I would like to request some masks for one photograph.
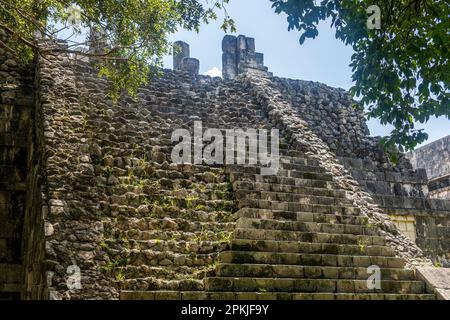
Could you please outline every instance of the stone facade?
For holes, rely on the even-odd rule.
[[[174,43],[174,48],[175,52],[173,56],[173,69],[175,70],[184,71],[194,75],[197,75],[199,71],[199,66],[200,64],[198,59],[192,58],[190,56],[190,48],[188,44],[182,41],[178,41]]]
[[[268,68],[264,66],[264,57],[262,53],[255,52],[255,42],[254,38],[251,38],[240,35],[237,37],[228,35],[223,38],[222,45],[223,55],[222,53],[223,71],[223,77],[227,80],[234,79],[237,75],[250,72],[257,73],[267,73]]]
[[[3,148],[1,203],[4,224],[0,225],[0,267],[8,276],[0,277],[0,293],[4,298],[21,296],[30,299],[159,299],[163,298],[204,299],[230,298],[237,299],[275,298],[287,299],[431,299],[435,296],[426,292],[424,282],[416,279],[412,268],[418,265],[430,266],[433,260],[443,264],[449,256],[450,201],[426,199],[427,181],[423,170],[415,171],[405,158],[396,167],[389,162],[374,138],[369,137],[362,112],[352,108],[349,93],[322,84],[274,77],[267,72],[251,38],[226,36],[223,41],[224,79],[198,75],[198,66],[189,67],[189,47],[184,43],[174,61],[174,70],[164,70],[163,76],[140,88],[136,98],[124,96],[115,104],[107,98],[108,81],[98,78],[92,64],[64,55],[42,60],[24,70],[26,77],[17,80],[24,90],[9,92],[10,76],[15,71],[5,67],[8,56],[2,60],[2,136]],[[258,166],[240,165],[176,165],[171,163],[172,131],[182,128],[192,132],[194,121],[202,121],[205,128],[232,129],[236,128],[281,129],[281,166],[277,175],[263,176]],[[384,278],[381,291],[366,288],[367,266],[379,264]],[[416,237],[404,235],[398,221],[403,217],[415,225]],[[24,130],[29,132],[24,142],[20,133]],[[11,185],[23,187],[10,191]]]
[[[450,135],[420,148],[408,154],[408,156],[414,168],[422,168],[426,170],[428,181],[428,187],[429,191],[428,196],[431,198],[446,199],[450,199]]]

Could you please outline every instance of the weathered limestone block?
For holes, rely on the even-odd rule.
[[[263,66],[264,64],[264,55],[265,54],[261,53],[256,52],[255,55],[256,64],[260,66]]]
[[[173,66],[174,71],[175,70],[180,70],[181,66],[182,66],[182,62],[184,58],[189,58],[190,56],[190,49],[189,45],[185,42],[181,41],[176,41],[174,44]]]
[[[364,293],[367,264],[375,264],[392,269],[403,267],[404,261],[395,257],[401,252],[414,262],[419,250],[408,240],[402,237],[351,177],[338,162],[334,152],[356,156],[350,160],[356,167],[354,175],[375,185],[380,192],[380,201],[391,206],[428,213],[423,200],[397,199],[392,196],[393,185],[400,186],[397,191],[412,194],[416,187],[405,188],[406,183],[419,184],[412,172],[391,170],[373,159],[378,155],[366,133],[362,113],[353,110],[347,94],[341,90],[310,82],[264,77],[263,55],[256,52],[253,38],[226,36],[223,41],[224,65],[231,67],[224,78],[238,78],[232,82],[198,75],[198,60],[190,58],[187,43],[173,64],[177,72],[168,71],[138,91],[137,100],[125,95],[115,104],[106,98],[107,84],[86,62],[56,58],[39,62],[37,85],[39,95],[37,120],[36,143],[42,143],[35,156],[43,157],[45,167],[30,166],[33,174],[27,206],[31,207],[25,233],[34,236],[26,242],[26,298],[88,299],[117,299],[121,290],[159,291],[164,298],[184,296],[183,290],[205,290],[205,279],[214,273],[219,254],[231,247],[239,253],[221,254],[222,261],[235,262],[234,267],[224,265],[218,270],[232,280],[234,289],[247,290],[273,289],[305,291],[327,290],[314,298],[338,298],[333,292]],[[278,176],[261,177],[255,167],[232,173],[231,168],[171,164],[171,133],[178,128],[190,128],[198,119],[211,128],[270,128],[274,126],[284,130],[290,141],[281,143],[288,154]],[[435,215],[433,221],[415,220],[435,248],[444,247],[449,225],[445,216]],[[81,269],[81,289],[69,290],[67,283],[70,267],[75,265]],[[410,287],[422,293],[420,284],[415,288],[406,280],[389,289],[401,291]],[[247,292],[240,297],[279,297],[283,294]],[[402,279],[411,281],[411,270],[395,270]],[[428,206],[437,209],[448,208],[440,202],[429,202]],[[200,292],[201,296],[223,298],[225,294]],[[10,201],[10,196],[0,192],[0,203]],[[240,72],[259,73],[258,77],[238,76]],[[368,212],[378,219],[369,226]],[[237,220],[232,217],[237,208],[242,216]],[[296,297],[297,293],[284,292],[286,298]],[[367,153],[372,156],[368,159],[356,158]],[[316,278],[292,280],[292,276]],[[361,282],[351,281],[357,274]],[[301,298],[313,297],[301,292]],[[217,289],[225,284],[219,279]],[[256,262],[275,264],[269,267]],[[51,139],[42,139],[46,132]],[[0,241],[0,251],[6,244]],[[236,293],[224,293],[234,298]],[[15,97],[6,93],[8,100]]]
[[[222,39],[222,52],[223,50],[222,59],[222,71],[224,79],[228,80],[233,78],[237,76],[237,39],[235,36],[227,35]]]
[[[223,75],[224,79],[234,79],[237,75],[249,72],[266,74],[267,69],[263,64],[263,54],[255,52],[255,39],[240,35],[236,37],[227,34],[222,41],[222,47],[223,55],[222,53]]]
[[[450,185],[450,135],[415,150],[406,155],[415,169],[421,169],[426,170],[426,174],[428,179],[429,196],[433,198],[450,199],[450,194],[447,189]]]
[[[437,299],[442,300],[450,300],[450,269],[446,268],[418,268],[416,269],[418,277],[424,281],[427,286],[427,290],[436,294]]]
[[[198,75],[200,63],[198,59],[192,58],[190,56],[190,49],[188,44],[182,41],[178,41],[174,43],[173,67],[174,70],[178,70],[186,72],[192,75]]]
[[[193,75],[198,75],[199,71],[200,63],[198,59],[192,58],[183,58],[183,59],[179,67],[179,70],[181,70]]]
[[[237,39],[235,36],[229,35],[225,35],[222,41],[222,50],[224,53],[228,53],[235,54],[237,49]]]

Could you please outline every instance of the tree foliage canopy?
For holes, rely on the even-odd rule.
[[[336,37],[354,49],[351,61],[354,85],[350,90],[356,97],[360,97],[359,106],[367,108],[369,117],[379,118],[382,124],[391,124],[395,127],[390,136],[384,139],[386,146],[391,147],[397,145],[401,151],[411,149],[428,138],[427,134],[414,126],[416,122],[424,123],[432,116],[443,116],[450,118],[449,92],[450,74],[449,60],[450,34],[450,7],[447,1],[439,0],[270,0],[276,13],[287,13],[288,29],[299,29],[301,45],[307,38],[315,38],[318,34],[317,25],[326,19],[336,31]],[[230,0],[0,0],[0,29],[8,35],[6,42],[0,40],[0,46],[21,62],[28,62],[37,54],[43,57],[59,51],[74,52],[78,54],[94,57],[98,64],[100,73],[111,80],[111,94],[116,98],[125,90],[132,94],[162,66],[162,56],[173,50],[167,36],[181,28],[198,31],[200,24],[217,18],[217,11],[221,10],[225,13],[221,29],[235,31],[234,22],[228,15],[224,6]],[[381,26],[379,30],[367,28],[367,7],[377,5],[381,10]],[[38,37],[54,43],[51,49],[40,46]],[[86,32],[91,29],[91,37],[75,37]],[[67,40],[68,47],[62,46],[60,40]]]
[[[351,58],[354,85],[350,90],[355,96],[360,97],[359,107],[367,107],[369,117],[379,118],[382,124],[392,124],[394,128],[389,137],[384,138],[385,145],[389,147],[398,146],[401,151],[408,150],[427,139],[427,133],[415,128],[415,122],[424,123],[432,116],[444,116],[450,119],[450,67],[449,63],[450,47],[450,6],[448,1],[438,0],[270,0],[276,13],[287,13],[288,30],[297,29],[300,33],[300,45],[308,38],[314,38],[319,35],[317,27],[320,21],[330,21],[335,31],[336,38],[353,47],[354,53]],[[366,10],[372,5],[378,5],[381,13],[381,26],[380,30],[367,28],[368,14]]]
[[[190,30],[198,30],[201,23],[216,19],[218,10],[225,11],[222,27],[225,31],[234,29],[234,22],[228,15],[224,6],[229,0],[204,1],[200,0],[75,0],[0,0],[0,27],[8,36],[6,41],[0,41],[0,47],[14,55],[16,59],[22,62],[28,62],[37,54],[44,57],[59,51],[74,52],[78,54],[95,57],[101,74],[112,80],[111,93],[115,98],[125,89],[131,94],[162,66],[162,56],[170,52],[172,47],[167,37],[180,27]],[[39,45],[37,34],[52,44],[51,49],[47,49]],[[86,47],[92,46],[95,39],[95,45],[102,44],[99,50],[86,51]],[[85,37],[86,30],[91,30],[91,37]],[[61,40],[67,40],[68,47],[61,45]]]

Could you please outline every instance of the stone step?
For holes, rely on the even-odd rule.
[[[325,205],[348,206],[352,206],[353,202],[351,200],[343,198],[337,198],[324,196],[320,196],[300,194],[285,192],[258,191],[250,190],[245,190],[239,189],[235,191],[236,199],[240,200],[253,199],[257,199],[271,201],[294,202],[305,204],[321,204]]]
[[[339,190],[335,184],[331,181],[319,180],[308,179],[292,178],[264,175],[255,175],[239,173],[229,173],[230,180],[233,184],[237,181],[241,181],[257,183],[264,183],[284,185],[288,185],[298,187],[320,188],[331,190]]]
[[[114,281],[118,287],[122,288],[122,290],[166,290],[189,291],[204,291],[204,281],[197,279],[161,279],[158,277],[144,277],[142,278],[128,279],[122,280],[118,280]]]
[[[232,182],[238,180],[243,181],[243,180],[259,182],[266,182],[282,184],[306,186],[326,188],[329,187],[336,187],[336,185],[332,183],[333,179],[331,175],[322,173],[317,173],[294,171],[290,171],[286,172],[279,170],[276,175],[264,175],[241,172],[232,172],[229,174]],[[311,180],[310,185],[304,180]]]
[[[137,195],[133,193],[130,197],[124,196],[111,197],[111,203],[108,208],[120,210],[121,214],[132,217],[147,215],[151,216],[151,212],[154,212],[156,216],[162,211],[166,211],[168,216],[173,208],[180,210],[188,210],[208,212],[210,214],[229,213],[234,212],[236,208],[234,200],[208,200],[197,198],[189,198],[189,196],[181,197],[183,196],[161,196],[160,200],[161,202],[155,204],[156,211],[149,211],[153,208],[149,204],[148,198],[143,194]]]
[[[189,209],[196,209],[196,205],[203,205],[202,209],[198,209],[196,210],[219,211],[234,211],[235,206],[235,202],[232,200],[225,200],[221,199],[213,200],[197,198],[191,199],[185,196],[165,196],[165,200],[169,203],[174,200],[179,206]]]
[[[291,177],[296,177],[297,174],[301,174],[306,172],[308,173],[325,174],[326,172],[323,167],[307,165],[299,164],[285,163],[281,162],[279,168],[277,175],[282,176]],[[258,163],[253,165],[248,164],[242,165],[237,164],[231,165],[225,165],[226,168],[229,173],[240,173],[257,174],[261,174],[261,167]]]
[[[201,209],[196,208],[190,209],[183,209],[177,208],[177,210],[173,210],[170,208],[165,211],[163,207],[157,210],[152,210],[151,206],[143,205],[145,206],[133,207],[133,210],[128,210],[128,217],[136,219],[140,219],[147,216],[148,218],[159,219],[169,218],[174,219],[182,217],[191,221],[208,222],[219,222],[223,223],[227,222],[231,222],[235,220],[231,212],[227,211],[206,211],[207,208],[201,207]]]
[[[159,206],[152,207],[148,205],[149,201],[141,201],[143,202],[134,203],[131,205],[126,205],[112,202],[108,203],[102,202],[101,205],[102,213],[106,217],[113,218],[118,216],[134,218],[140,218],[144,216],[159,218],[163,219],[165,217],[175,218],[180,216],[179,213],[182,209],[178,207],[165,205],[165,207],[163,208]]]
[[[265,209],[247,208],[241,208],[233,214],[236,219],[242,217],[246,218],[265,219],[283,220],[296,221],[311,222],[324,223],[341,224],[364,225],[368,225],[368,218],[364,216],[348,215],[340,215],[320,213],[286,211]]]
[[[296,164],[300,164],[306,160],[305,156],[302,152],[295,151],[288,149],[286,144],[280,144],[278,152],[279,159],[286,158],[284,161],[286,163],[290,162]],[[256,163],[262,156],[260,154],[256,153],[249,149],[248,145],[245,145],[244,153],[240,154],[240,158],[245,159],[245,162],[248,163],[250,158],[255,159]],[[158,151],[160,152],[170,159],[171,154],[174,144],[170,145],[160,144],[158,147]],[[271,152],[270,147],[266,155],[269,156],[275,156]],[[306,163],[316,164],[318,163],[311,160],[307,159]],[[234,157],[235,163],[237,158],[237,151],[235,148]],[[301,160],[292,161],[293,158],[298,158]],[[205,147],[208,143],[204,142],[202,147]],[[224,150],[225,153],[225,147]]]
[[[258,146],[260,139],[267,139],[266,147],[268,145],[270,146],[271,139],[270,132],[270,128],[265,135],[260,135],[257,131],[255,137],[245,137],[245,146],[247,150],[251,144]],[[290,151],[288,142],[284,137],[280,136],[278,140],[279,150]],[[171,144],[171,134],[167,134],[165,138],[167,140],[167,144]],[[225,131],[229,129],[218,129],[222,134],[225,139],[227,132]],[[203,128],[204,129],[208,128],[212,128],[213,123],[208,123],[208,126]],[[193,135],[193,131],[192,127],[188,127],[192,137]],[[221,124],[216,127],[223,128],[223,123],[219,122],[216,124]],[[265,122],[265,117],[258,117],[259,120]],[[164,112],[168,112],[169,108],[164,108],[165,109],[160,111]],[[176,113],[179,113],[179,110],[174,109],[173,111]],[[190,109],[184,109],[185,112]],[[187,116],[190,114],[188,113],[185,115]],[[194,112],[196,110],[191,110]]]
[[[114,238],[120,238],[141,241],[153,240],[160,241],[176,241],[178,242],[183,241],[187,242],[188,241],[214,241],[219,242],[228,241],[230,232],[224,231],[207,230],[203,230],[196,232],[180,232],[176,230],[148,230],[144,231],[136,230],[128,230],[124,231],[116,232],[113,235]]]
[[[235,227],[235,222],[211,222],[189,221],[188,219],[176,218],[171,219],[167,218],[158,219],[149,217],[143,217],[141,218],[135,218],[121,219],[119,223],[113,222],[105,222],[105,227],[110,227],[120,231],[135,230],[145,231],[148,230],[176,230],[182,232],[198,232],[202,230],[208,230],[233,231]]]
[[[193,183],[191,182],[208,184],[213,183],[218,183],[216,184],[227,182],[226,180],[227,178],[225,174],[216,174],[210,170],[208,171],[202,171],[195,173],[178,170],[175,170],[178,168],[172,168],[172,170],[160,169],[155,170],[154,176],[160,180],[161,185],[161,186],[166,187],[171,187],[176,183],[181,186],[185,187],[190,185]],[[119,178],[121,184],[126,184],[133,185],[136,181],[136,176],[128,176],[128,172],[124,169],[116,168],[116,166],[113,170],[113,175]],[[169,181],[161,181],[165,179],[171,180],[170,185],[168,186],[165,183]],[[101,171],[97,173],[102,174]]]
[[[361,211],[359,208],[351,206],[324,205],[320,204],[304,204],[296,202],[280,201],[275,201],[255,199],[248,198],[239,200],[239,208],[246,207],[264,209],[285,211],[302,212],[322,213],[326,214],[349,215],[359,215]]]
[[[292,150],[287,150],[287,151],[282,153],[283,155],[284,156],[296,158],[297,157],[305,157],[305,156],[304,152],[296,150],[294,150],[290,149]]]
[[[336,190],[345,191],[340,188],[332,181],[308,179],[281,177],[273,175],[256,175],[237,173],[231,173],[229,177],[231,182],[241,181],[257,183],[265,183],[283,185],[288,185],[296,187],[321,188],[321,189]]]
[[[288,185],[268,183],[261,182],[243,181],[234,181],[233,186],[234,190],[243,190],[265,192],[279,192],[295,194],[319,196],[339,198],[345,198],[346,196],[345,191],[334,189],[316,188],[312,187]]]
[[[306,164],[297,163],[293,163],[289,161],[283,161],[280,159],[281,168],[285,170],[304,171],[308,172],[325,173],[326,171],[324,167],[320,166],[318,162],[314,161],[306,161]]]
[[[385,245],[386,241],[384,237],[346,234],[313,233],[308,232],[290,231],[272,230],[241,228],[236,228],[234,232],[234,239],[265,240],[288,241],[313,242],[318,243],[352,244],[357,245],[361,244],[366,245]]]
[[[129,250],[127,256],[128,264],[137,266],[144,265],[157,265],[163,267],[176,266],[180,264],[176,261],[182,261],[179,259],[183,259],[183,264],[189,267],[196,266],[207,266],[214,262],[218,255],[218,252],[206,253],[196,253],[194,258],[191,254],[176,254],[172,252],[165,252],[149,250]]]
[[[214,292],[192,291],[130,291],[122,290],[120,293],[120,300],[434,300],[437,298],[432,294],[398,294],[376,293],[299,293],[277,292]]]
[[[173,279],[171,280],[179,279],[185,277],[193,277],[193,275],[205,275],[208,270],[212,275],[214,272],[213,265],[207,267],[207,268],[200,266],[194,266],[190,267],[185,265],[173,265],[169,267],[162,267],[157,265],[155,266],[142,264],[140,265],[128,265],[121,267],[117,267],[110,270],[113,274],[120,274],[126,279],[141,279],[145,278],[154,277],[161,279]]]
[[[309,165],[312,166],[321,166],[319,161],[317,159],[313,159],[308,157],[303,154],[299,155],[293,156],[286,155],[282,155],[279,160],[280,160],[280,163],[291,164]]]
[[[264,290],[274,292],[317,292],[340,293],[374,293],[378,292],[383,293],[412,294],[423,294],[425,291],[425,284],[421,281],[402,281],[380,280],[381,289],[372,289],[368,288],[366,280],[347,280],[325,279],[306,279],[284,278],[279,279],[265,278],[242,278],[220,277],[212,277],[205,280],[205,287],[207,291],[223,291],[252,292]]]
[[[361,225],[321,223],[311,222],[290,221],[286,221],[263,219],[243,218],[239,218],[236,223],[236,228],[249,228],[269,230],[297,231],[304,232],[313,232],[320,233],[341,234],[368,235],[378,235],[378,231],[377,229]]]
[[[176,175],[180,176],[179,173],[183,173],[185,178],[189,178],[194,174],[205,173],[222,174],[224,173],[224,165],[216,165],[194,164],[172,164],[172,163],[168,165],[164,164],[162,165],[156,162],[152,161],[148,163],[155,169],[155,172],[158,176],[158,172],[167,174],[164,176]]]
[[[241,264],[245,263],[252,264],[275,264],[292,265],[315,266],[346,267],[367,267],[373,265],[375,265],[381,268],[403,268],[405,264],[404,260],[396,257],[374,256],[350,255],[319,254],[301,253],[262,252],[260,251],[224,251],[219,254],[218,258],[221,263],[230,263]]]
[[[226,277],[279,278],[297,278],[320,279],[350,279],[367,280],[372,273],[367,273],[367,268],[341,267],[325,267],[309,266],[287,265],[253,264],[228,264],[222,263],[216,266],[216,276],[221,277]],[[380,271],[380,279],[385,280],[415,280],[414,270],[389,268],[382,268]]]
[[[295,253],[331,254],[338,255],[350,255],[383,256],[395,257],[395,250],[391,247],[375,245],[375,246],[358,245],[325,243],[313,243],[309,242],[287,241],[259,240],[233,239],[230,244],[230,249],[234,251],[255,251],[272,252]]]
[[[208,254],[226,250],[229,245],[229,241],[214,241],[200,240],[202,241],[194,240],[188,241],[166,240],[155,239],[149,240],[121,239],[112,238],[108,239],[105,239],[102,245],[105,251],[110,249],[115,250],[135,250],[140,251],[151,250],[155,252],[164,252],[176,255],[177,254],[188,254],[193,253]]]
[[[285,170],[280,168],[277,170],[276,175],[261,175],[261,168],[257,167],[239,167],[243,169],[236,171],[231,171],[230,174],[235,176],[242,175],[255,175],[263,177],[266,176],[272,177],[276,176],[280,178],[286,178],[305,179],[314,180],[333,181],[332,175],[327,173],[319,172],[315,171],[317,170],[309,171]]]

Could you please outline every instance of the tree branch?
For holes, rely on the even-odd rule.
[[[0,39],[0,46],[4,48],[7,52],[11,53],[14,57],[17,57],[17,53],[11,48],[2,41]]]
[[[16,37],[21,41],[25,43],[28,46],[34,49],[39,50],[39,48],[36,44],[31,41],[27,39],[26,39],[17,33],[7,26],[1,23],[0,24],[0,28],[4,29],[7,33]]]
[[[47,30],[45,27],[45,26],[40,25],[39,22],[34,19],[29,17],[18,8],[9,3],[5,2],[4,0],[0,0],[0,3],[14,9],[22,18],[30,22],[42,33],[46,35],[48,35]],[[15,15],[8,10],[3,7],[3,10],[13,17]]]

